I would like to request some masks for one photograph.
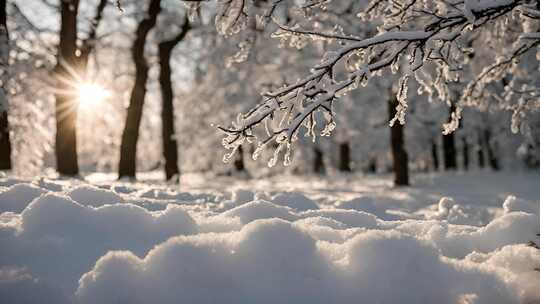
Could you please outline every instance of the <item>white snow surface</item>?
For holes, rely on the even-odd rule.
[[[45,179],[23,180],[12,177],[0,179],[0,303],[359,303],[540,303],[540,250],[533,245],[540,242],[540,175],[532,173],[502,173],[476,172],[465,174],[419,175],[411,188],[391,188],[389,176],[333,176],[327,179],[285,176],[262,180],[237,181],[230,179],[188,175],[182,179],[182,193],[175,186],[150,182],[128,183],[109,181],[104,176],[88,177],[90,181]]]

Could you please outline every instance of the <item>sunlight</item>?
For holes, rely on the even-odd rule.
[[[79,85],[78,86],[78,102],[81,107],[90,108],[97,106],[103,103],[111,95],[110,91],[99,85],[94,83],[84,83]]]

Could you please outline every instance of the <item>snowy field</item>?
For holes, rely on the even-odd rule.
[[[149,182],[125,183],[111,181],[111,176],[94,174],[85,181],[41,179],[27,180],[5,177],[0,180],[0,303],[450,303],[540,303],[540,251],[533,244],[540,241],[540,176],[533,173],[498,173],[478,172],[466,174],[418,175],[412,188],[392,189],[388,177],[334,176],[328,180],[306,177],[280,176],[265,180],[237,180],[188,175],[182,181],[182,192],[175,191],[171,186]]]

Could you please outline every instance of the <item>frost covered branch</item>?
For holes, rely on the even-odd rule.
[[[297,140],[302,128],[306,130],[305,135],[315,139],[319,112],[325,120],[321,135],[328,136],[335,127],[333,104],[339,97],[360,86],[365,86],[372,76],[380,76],[389,66],[394,74],[401,70],[401,77],[397,93],[398,101],[396,115],[389,124],[405,123],[409,79],[415,77],[421,90],[441,100],[450,100],[448,84],[458,82],[464,73],[464,65],[469,63],[469,55],[477,50],[470,46],[478,35],[487,34],[495,28],[508,23],[519,23],[526,19],[535,21],[540,15],[537,1],[503,0],[475,0],[434,2],[425,0],[411,0],[402,2],[377,0],[369,2],[359,17],[371,23],[385,21],[379,28],[379,33],[364,39],[352,34],[345,34],[339,27],[332,31],[308,30],[298,25],[288,26],[277,23],[277,30],[273,35],[284,43],[300,48],[305,45],[307,40],[323,40],[335,46],[334,50],[326,52],[319,64],[314,66],[310,74],[296,82],[263,94],[263,101],[247,113],[240,115],[230,128],[219,128],[227,134],[222,143],[233,152],[226,155],[225,160],[230,159],[239,146],[246,142],[259,141],[253,157],[257,158],[263,148],[270,142],[275,141],[278,146],[269,164],[274,165],[280,151],[285,150],[285,164],[289,163],[292,144]],[[473,99],[481,95],[486,84],[496,78],[504,76],[504,72],[528,51],[537,46],[540,36],[536,31],[520,35],[509,54],[499,53],[496,61],[477,76],[471,76],[472,80],[460,101],[456,105],[450,122],[444,125],[444,133],[451,133],[458,127],[463,106],[474,104]],[[232,20],[237,20],[236,15],[240,14],[243,1],[230,0],[225,9]],[[334,1],[313,1],[304,4],[303,8],[326,10]],[[358,26],[363,26],[362,22],[358,21]],[[229,28],[229,21],[224,23]]]

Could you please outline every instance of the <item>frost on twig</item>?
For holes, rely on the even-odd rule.
[[[226,135],[223,141],[224,146],[234,153],[242,143],[251,142],[257,145],[254,158],[271,142],[275,142],[277,147],[269,165],[274,165],[280,152],[285,151],[287,164],[290,160],[290,150],[301,132],[314,139],[319,132],[316,126],[321,117],[326,121],[320,128],[320,134],[328,136],[335,127],[335,114],[332,109],[334,102],[349,91],[366,84],[371,77],[379,75],[386,69],[403,75],[399,81],[397,113],[390,123],[405,123],[409,82],[412,75],[418,81],[419,93],[427,92],[431,99],[436,98],[449,103],[449,84],[458,81],[465,72],[464,65],[468,64],[472,50],[469,41],[479,35],[490,35],[494,28],[504,27],[524,19],[540,19],[540,11],[526,0],[482,0],[448,1],[409,0],[403,1],[371,0],[359,14],[350,7],[346,11],[366,21],[380,23],[376,35],[361,29],[353,33],[346,33],[340,25],[330,30],[307,29],[297,24],[285,25],[274,22],[277,29],[273,36],[280,40],[282,44],[297,48],[304,48],[308,42],[321,40],[333,46],[311,70],[309,74],[295,82],[263,95],[262,102],[249,111],[240,115],[230,128],[219,127]],[[443,125],[443,133],[448,134],[458,128],[463,107],[478,104],[477,99],[486,97],[485,89],[487,84],[502,77],[526,52],[537,46],[540,41],[540,35],[535,31],[521,35],[510,53],[498,53],[496,63],[487,67],[480,74],[468,76],[471,81],[456,104],[450,121]],[[218,28],[228,30],[240,22],[245,11],[245,1],[227,0],[223,16]],[[336,1],[310,1],[303,4],[304,8],[328,11]],[[523,117],[522,110],[533,103],[522,101],[521,106],[511,107],[516,118]],[[282,1],[272,1],[271,12]],[[492,37],[505,42],[505,38]],[[518,25],[523,31],[526,25]]]

